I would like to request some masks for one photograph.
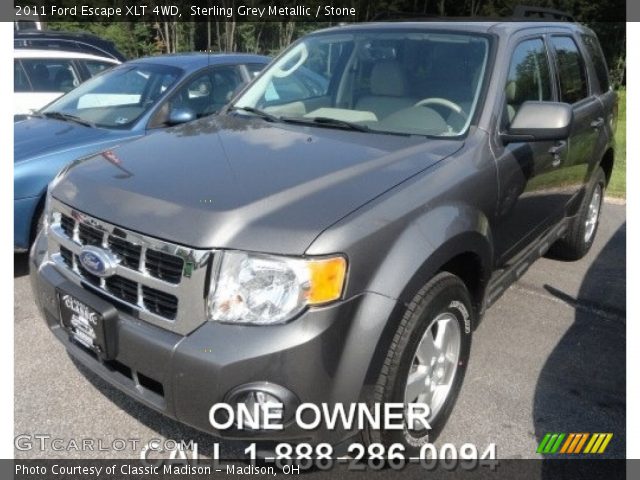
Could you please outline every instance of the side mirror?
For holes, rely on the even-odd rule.
[[[189,108],[181,107],[176,107],[170,111],[167,123],[170,125],[176,125],[192,121],[196,118],[195,112]]]
[[[501,138],[504,144],[515,142],[548,141],[564,140],[569,137],[573,121],[573,110],[567,103],[528,101],[521,105],[506,133],[501,134]]]

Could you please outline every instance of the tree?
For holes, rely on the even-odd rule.
[[[196,22],[192,19],[186,22],[170,17],[161,16],[134,22],[50,22],[49,27],[54,29],[88,31],[110,40],[128,57],[195,50],[240,51],[275,55],[297,38],[313,30],[326,27],[344,19],[329,19],[325,22],[305,22],[290,18],[267,22],[243,22],[234,17],[213,17]],[[515,6],[522,3],[573,12],[577,20],[590,26],[598,35],[611,71],[614,84],[619,85],[624,83],[626,62],[626,27],[625,23],[626,7],[624,0],[614,0],[599,3],[589,0],[485,0],[341,0],[340,6],[354,6],[358,15],[348,21],[370,21],[376,19],[397,18],[421,16],[489,16],[494,17],[511,15]],[[239,4],[236,0],[202,0],[201,4],[206,6],[235,7]],[[303,3],[313,9],[319,5],[333,5],[335,0],[307,0]],[[243,0],[242,5],[269,6],[272,2],[265,0]],[[298,3],[294,0],[281,0],[279,6],[294,6]],[[160,4],[164,0],[151,0],[149,10]],[[95,3],[112,1],[108,0],[94,0]],[[72,0],[59,0],[64,4]]]

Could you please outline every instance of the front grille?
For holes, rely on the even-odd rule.
[[[142,289],[143,293],[143,301],[146,308],[150,311],[167,318],[174,318],[177,311],[177,299],[172,295],[144,286]]]
[[[60,253],[62,257],[64,262],[69,268],[73,268],[73,254],[70,250],[66,248],[61,246],[60,249]]]
[[[60,253],[66,265],[74,269],[74,259],[77,270],[86,282],[96,287],[104,288],[108,293],[121,300],[130,304],[137,305],[141,303],[151,312],[170,320],[175,319],[178,307],[178,299],[174,296],[146,286],[141,287],[142,295],[140,299],[139,283],[119,275],[110,276],[101,283],[101,278],[87,271],[82,265],[78,256],[73,254],[68,248],[60,247]],[[107,234],[103,231],[86,223],[78,222],[78,238],[83,246],[104,247],[105,237],[108,248],[119,257],[119,266],[138,271],[140,269],[142,258],[142,247],[112,234]],[[180,283],[184,262],[181,258],[150,249],[146,250],[145,270],[149,275],[158,279],[176,284]],[[72,217],[62,214],[60,223],[62,230],[72,239],[76,221]]]
[[[49,254],[51,259],[63,273],[73,281],[114,304],[122,312],[182,335],[186,335],[206,321],[205,311],[206,291],[212,254],[210,250],[197,250],[163,241],[121,228],[77,211],[53,199],[51,207],[59,220],[51,224],[48,230]],[[101,277],[94,275],[82,266],[79,256],[85,246],[96,247],[114,256],[116,261],[108,275]]]
[[[141,246],[133,244],[127,241],[111,235],[108,239],[108,243],[110,250],[121,258],[121,265],[122,265],[135,270],[139,269],[140,265],[141,252],[142,250]]]
[[[103,243],[103,232],[97,229],[82,223],[79,224],[78,233],[80,242],[84,245],[88,245],[101,247]]]
[[[73,238],[73,232],[75,224],[75,221],[71,217],[64,215],[61,219],[61,227],[64,232],[69,238]]]
[[[137,303],[138,295],[138,284],[135,282],[117,275],[107,278],[105,282],[106,288],[109,292],[118,298],[130,303]]]
[[[104,366],[108,368],[111,372],[116,372],[121,375],[134,382],[139,386],[144,388],[152,392],[161,397],[164,397],[164,387],[162,383],[138,371],[136,372],[130,367],[117,360],[109,360],[104,362]]]
[[[153,276],[172,283],[179,283],[181,278],[184,265],[184,261],[180,258],[155,251],[148,251],[146,258],[146,267],[149,273]]]
[[[175,284],[180,284],[185,260],[179,257],[150,249],[146,251],[145,266],[145,272],[155,278]],[[121,266],[135,270],[140,270],[142,259],[142,247],[113,235],[107,235],[106,246],[119,257]],[[104,247],[105,233],[97,228],[80,222],[78,226],[78,239],[83,246],[89,246]],[[61,229],[72,239],[75,221],[71,216],[61,215]]]
[[[78,270],[86,281],[95,286],[100,286],[100,277],[97,276],[89,272],[82,266],[78,260],[78,258],[76,255],[75,260],[76,258],[76,263]]]

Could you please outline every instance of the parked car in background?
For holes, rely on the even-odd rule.
[[[91,34],[86,33],[42,30],[19,30],[14,32],[14,49],[27,48],[45,50],[43,49],[61,50],[73,52],[78,52],[111,58],[120,62],[123,62],[127,60],[123,54],[117,50],[114,43]]]
[[[249,68],[253,71],[263,68],[269,61],[268,57],[244,54],[181,54],[145,58],[127,62],[93,78],[52,103],[37,113],[25,116],[25,120],[14,123],[14,248],[19,251],[27,249],[38,227],[48,183],[62,167],[75,159],[106,150],[118,144],[156,132],[164,128],[215,113],[227,103],[235,92],[252,78]],[[119,175],[129,175],[114,159],[114,167],[122,170]]]
[[[93,76],[116,65],[121,62],[112,58],[77,52],[20,48],[14,51],[14,115],[27,114],[34,110],[38,110]]]

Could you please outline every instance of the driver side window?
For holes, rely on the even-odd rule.
[[[180,108],[192,111],[197,119],[217,112],[228,103],[233,94],[242,84],[243,80],[236,66],[219,66],[207,70],[193,78],[174,92],[169,99],[161,108],[151,123],[152,127],[162,126],[166,123],[169,112],[174,109]]]
[[[515,48],[512,57],[505,89],[505,113],[503,117],[503,128],[508,127],[522,104],[526,101],[552,101],[552,92],[548,59],[544,41],[540,38],[523,41]]]
[[[192,110],[196,116],[201,116],[207,109],[210,102],[210,97],[212,89],[210,76],[206,73],[197,77],[189,82],[174,93],[169,101],[169,110],[180,108]]]

